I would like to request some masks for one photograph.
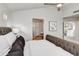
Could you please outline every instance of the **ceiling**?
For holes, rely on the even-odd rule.
[[[6,7],[12,11],[23,10],[33,9],[38,8],[46,7],[51,6],[55,6],[57,4],[53,3],[51,4],[53,5],[44,5],[44,3],[3,3]]]

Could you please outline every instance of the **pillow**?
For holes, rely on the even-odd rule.
[[[5,40],[7,40],[10,46],[11,47],[13,43],[14,43],[16,39],[16,35],[12,32],[9,33],[5,35],[4,36]]]
[[[28,42],[28,36],[23,32],[21,31],[17,33],[17,37],[18,37],[22,36],[26,42],[27,40]]]
[[[12,48],[7,55],[8,56],[23,56],[24,54],[23,55],[24,51],[25,41],[23,37],[21,36],[19,37],[18,37],[14,43],[13,42]]]
[[[3,36],[0,36],[0,56],[5,55],[3,54],[7,54],[7,53],[10,49],[9,50],[10,47],[8,41],[6,40],[5,39]]]

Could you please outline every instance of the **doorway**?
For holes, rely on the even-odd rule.
[[[33,23],[32,28],[32,37],[33,35],[32,40],[40,40],[44,38],[44,30],[43,32],[44,28],[43,30],[44,20],[42,19],[38,19],[34,18],[32,21],[32,25]]]

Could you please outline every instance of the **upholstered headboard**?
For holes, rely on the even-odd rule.
[[[67,51],[76,56],[79,56],[79,44],[75,43],[65,40],[64,41],[64,48],[63,49]]]
[[[62,39],[49,35],[47,35],[46,37],[46,41],[47,40],[53,43],[58,46],[59,46],[65,50],[76,56],[79,56],[79,44],[75,43]]]
[[[12,31],[12,29],[8,27],[0,27],[0,35],[4,35]]]
[[[63,49],[64,45],[63,47],[64,40],[50,35],[47,35],[46,37],[46,41],[47,40],[53,43],[58,46],[61,46]]]

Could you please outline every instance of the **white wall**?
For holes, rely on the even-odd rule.
[[[79,3],[68,3],[64,5],[63,8],[64,12],[63,13],[63,17],[68,17],[73,16],[79,14],[79,12],[75,13],[74,12],[74,11],[79,10]]]
[[[63,11],[64,9],[63,16],[64,17],[68,19],[65,19],[75,23],[76,29],[75,30],[74,37],[70,38],[69,37],[65,37],[66,40],[70,39],[68,40],[73,41],[74,41],[78,42],[79,40],[79,35],[78,30],[79,32],[79,25],[78,27],[79,23],[79,18],[73,18],[75,17],[79,17],[79,12],[75,13],[73,13],[74,11],[79,10],[79,3],[69,3],[65,5],[64,6]]]
[[[7,7],[2,4],[0,4],[0,27],[5,27],[7,23],[6,20],[3,19],[3,15],[6,14],[8,16],[9,11]]]
[[[25,32],[28,39],[31,40],[32,36],[32,19],[35,18],[39,18],[44,19],[44,33],[45,35],[48,34],[62,38],[63,34],[63,32],[62,34],[63,30],[62,25],[63,27],[62,22],[63,22],[62,17],[62,13],[57,11],[57,8],[53,6],[53,7],[42,8],[29,10],[17,11],[12,13],[12,15],[9,15],[9,19],[8,22],[10,25],[12,24],[15,25],[19,25],[19,26],[24,28],[24,32]],[[53,32],[54,31],[49,31],[49,23],[48,22],[50,21],[57,21],[57,30]],[[11,23],[11,24],[10,24],[10,23]]]
[[[75,34],[75,39],[73,39],[79,42],[79,25],[78,27],[79,23],[79,18],[77,22],[76,20],[76,24],[74,25],[76,25]]]

